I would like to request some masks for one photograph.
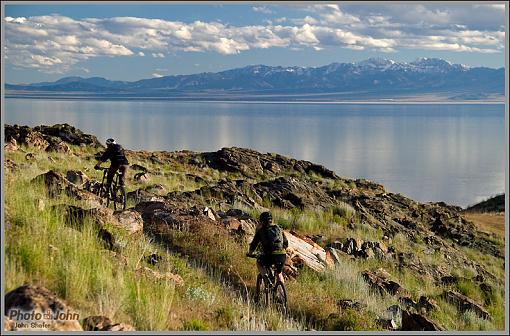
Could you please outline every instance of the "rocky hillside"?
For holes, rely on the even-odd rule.
[[[188,281],[182,268],[171,267],[168,273],[154,267],[160,259],[174,258],[174,263],[183,262],[190,273],[205,269],[208,281],[216,282],[222,292],[240,294],[240,304],[250,306],[256,273],[254,261],[243,256],[257,226],[258,213],[271,210],[275,219],[284,229],[290,243],[285,271],[291,316],[277,316],[278,324],[265,315],[264,329],[280,330],[284,328],[308,330],[501,330],[504,326],[504,237],[480,231],[473,223],[463,217],[461,208],[442,203],[420,203],[399,194],[387,192],[383,186],[367,180],[345,178],[320,165],[271,153],[266,154],[243,148],[223,148],[215,152],[163,152],[127,151],[131,165],[128,175],[128,210],[114,211],[105,207],[103,200],[89,192],[101,177],[92,169],[94,158],[103,148],[97,138],[65,124],[50,126],[28,127],[5,125],[5,144],[6,197],[13,195],[21,179],[40,192],[35,211],[49,211],[79,234],[85,234],[88,222],[102,247],[112,255],[114,267],[129,253],[125,243],[147,239],[162,252],[141,257],[154,262],[141,265],[140,258],[131,271],[124,268],[122,272],[144,274],[155,281],[163,279],[178,286],[183,298],[194,285]],[[200,329],[201,323],[208,324],[210,329],[254,330],[239,323],[243,316],[230,317],[237,323],[224,325],[198,307],[195,316],[174,316],[183,324],[172,324],[170,317],[159,329]],[[16,248],[7,247],[8,275],[27,282],[51,287],[54,282],[26,269],[26,262]],[[16,230],[22,230],[24,218],[6,198],[6,221]],[[12,280],[6,299],[26,294],[36,301],[33,287],[16,287]],[[147,328],[137,321],[133,310],[121,314],[125,328]],[[108,325],[114,325],[110,318],[97,313],[95,319],[82,320],[80,326],[86,329],[108,319]],[[7,309],[17,307],[20,300],[10,299]],[[89,299],[83,297],[75,300],[81,307]],[[263,308],[256,308],[257,314],[268,314]],[[7,244],[14,237],[7,232]],[[69,296],[68,292],[60,290],[60,295]]]

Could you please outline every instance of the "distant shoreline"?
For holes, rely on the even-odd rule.
[[[405,105],[458,105],[505,105],[506,101],[482,100],[465,100],[461,101],[435,100],[426,101],[390,99],[378,100],[334,101],[298,101],[260,100],[207,100],[188,98],[179,98],[177,99],[169,97],[109,97],[87,96],[33,96],[15,95],[13,96],[5,95],[3,99],[29,99],[52,100],[83,100],[106,101],[163,101],[178,102],[201,103],[224,103],[259,104],[309,104],[332,105]]]

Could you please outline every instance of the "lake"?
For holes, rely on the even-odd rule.
[[[263,152],[273,152],[321,164],[345,177],[370,179],[384,185],[388,191],[401,193],[421,202],[442,201],[463,207],[505,191],[506,146],[505,137],[505,106],[493,104],[454,105],[450,104],[303,104],[137,101],[42,100],[38,99],[8,99],[4,100],[4,123],[33,126],[43,124],[68,123],[96,136],[104,143],[106,138],[112,137],[129,149],[215,151],[223,147],[233,146],[250,148]]]

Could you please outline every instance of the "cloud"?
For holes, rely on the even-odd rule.
[[[252,9],[253,11],[258,12],[265,14],[273,14],[273,11],[268,8],[265,6],[256,6],[252,7]]]
[[[152,73],[152,76],[156,78],[164,77],[163,76],[163,75],[156,73]]]
[[[4,17],[6,61],[14,66],[49,72],[65,72],[78,63],[95,57],[125,57],[150,55],[156,59],[179,52],[214,52],[224,55],[233,55],[254,49],[280,48],[321,50],[331,47],[340,47],[356,50],[367,50],[383,52],[394,52],[401,49],[441,50],[476,53],[488,53],[503,52],[505,45],[505,13],[501,6],[487,5],[469,5],[409,4],[374,5],[322,4],[299,7],[303,17],[281,18],[274,19],[275,25],[268,21],[257,25],[231,25],[216,21],[207,22],[201,21],[186,22],[136,17],[88,18],[76,19],[59,15],[51,15],[27,17]],[[263,12],[269,9],[264,6],[254,6],[253,11]]]

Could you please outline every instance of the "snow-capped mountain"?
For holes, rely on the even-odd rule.
[[[112,81],[98,77],[89,78],[67,77],[51,83],[46,82],[24,85],[6,85],[7,90],[63,92],[79,91],[97,93],[144,95],[175,96],[180,94],[207,93],[211,94],[216,92],[229,93],[265,94],[270,93],[282,94],[305,93],[338,93],[349,92],[355,95],[359,92],[380,94],[405,92],[411,94],[432,94],[439,92],[452,96],[458,94],[479,97],[490,95],[504,95],[504,68],[494,69],[481,67],[473,68],[458,64],[453,64],[445,60],[434,58],[420,58],[409,63],[379,58],[371,58],[357,63],[334,63],[320,67],[275,66],[255,65],[213,73],[204,73],[188,75],[168,76],[141,80],[132,82]]]

